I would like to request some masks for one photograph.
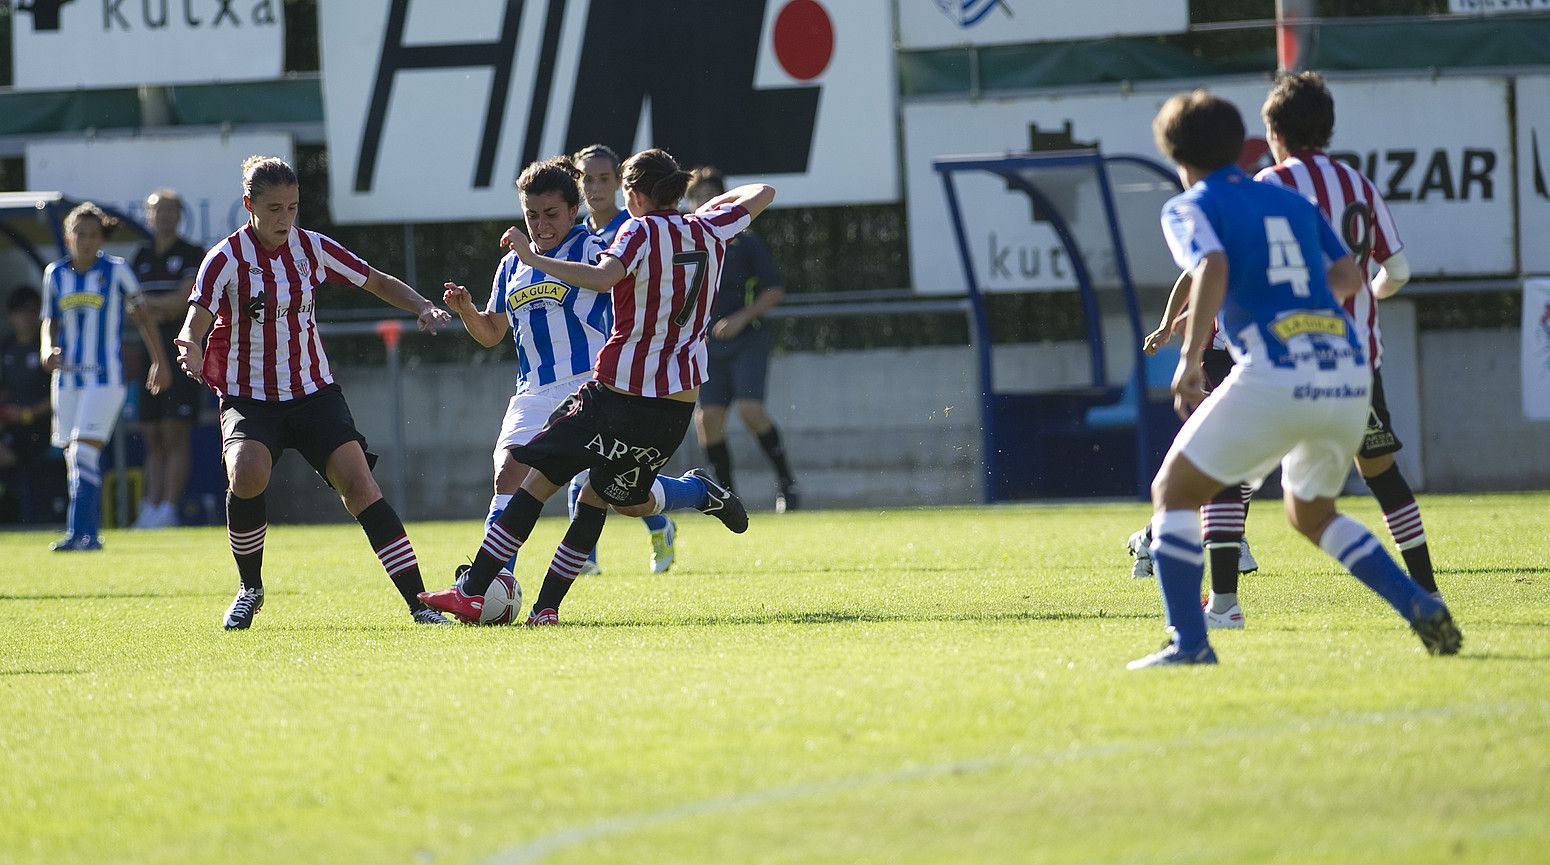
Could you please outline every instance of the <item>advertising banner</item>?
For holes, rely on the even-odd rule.
[[[321,5],[322,77],[334,218],[341,223],[508,218],[518,210],[512,180],[531,161],[602,142],[622,156],[653,146],[666,148],[686,167],[707,164],[720,168],[732,183],[757,179],[777,186],[777,206],[898,201],[893,69],[887,0],[772,0],[766,3],[707,3],[687,19],[673,0],[554,0],[548,3],[478,0],[450,4],[416,0],[365,0]]]
[[[897,0],[901,44],[905,50],[950,47],[964,45],[990,45],[1101,38],[1123,35],[1184,32],[1188,24],[1187,0],[1084,0],[1080,3],[1069,0]]]
[[[19,90],[62,90],[78,88],[109,88],[271,79],[282,74],[284,41],[283,0],[104,0],[78,3],[73,0],[34,0],[13,4],[14,87]]]
[[[1550,420],[1550,279],[1531,279],[1525,281],[1522,306],[1521,351],[1522,403],[1524,418],[1531,420]]]
[[[1331,80],[1338,115],[1330,155],[1348,162],[1372,179],[1389,204],[1414,273],[1421,276],[1494,276],[1516,270],[1507,81],[1502,78]],[[902,111],[912,274],[919,291],[931,293],[963,292],[964,282],[941,182],[930,165],[933,158],[945,155],[1099,147],[1105,155],[1131,154],[1162,162],[1152,142],[1151,119],[1176,87],[1118,93],[910,104]],[[986,178],[967,197],[975,203],[965,217],[981,285],[989,290],[1020,291],[1068,288],[1075,284],[1055,268],[1039,266],[1060,246],[1052,229],[1031,219],[1025,198]],[[1269,87],[1264,81],[1235,79],[1207,83],[1213,91],[1237,104],[1251,136],[1242,162],[1252,171],[1269,163],[1259,111]],[[1163,273],[1131,263],[1137,283],[1167,285],[1173,280],[1166,261],[1133,244],[1129,256],[1142,262],[1163,260]],[[990,269],[993,245],[1006,262],[1027,264]],[[1155,251],[1164,245],[1160,227],[1154,237]]]
[[[1550,0],[1449,0],[1449,12],[1454,15],[1479,15],[1519,13],[1541,11],[1550,11]]]
[[[1550,274],[1550,207],[1550,76],[1523,76],[1516,79],[1519,226],[1521,271],[1530,274]]]
[[[248,216],[242,205],[241,162],[251,155],[278,156],[291,162],[293,146],[289,135],[281,133],[242,133],[225,136],[208,134],[29,143],[25,150],[28,184],[37,190],[60,191],[75,198],[91,200],[141,220],[145,197],[163,186],[173,188],[185,202],[181,236],[207,248],[244,224]]]

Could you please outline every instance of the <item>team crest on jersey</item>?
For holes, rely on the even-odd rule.
[[[304,259],[298,259],[295,263],[295,267],[299,273],[304,275],[310,273],[310,265],[308,261]]]
[[[569,285],[553,281],[545,281],[510,290],[507,294],[507,308],[514,310],[529,303],[544,302],[562,305],[572,289]]]
[[[101,308],[104,304],[104,298],[99,294],[88,292],[74,292],[60,297],[59,305],[62,309],[67,310],[84,307],[95,308]]]
[[[1282,318],[1270,325],[1270,330],[1284,342],[1299,334],[1319,334],[1343,338],[1347,333],[1347,321],[1344,316],[1300,312]]]

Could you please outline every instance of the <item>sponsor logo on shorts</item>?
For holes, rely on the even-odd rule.
[[[514,310],[529,303],[546,302],[561,305],[572,289],[569,285],[553,281],[544,281],[509,291],[507,295],[507,308]]]
[[[586,447],[593,452],[597,453],[605,459],[611,461],[619,459],[629,453],[630,448],[627,444],[615,439],[605,439],[599,434],[595,434],[593,438],[587,443]]]
[[[1368,389],[1364,386],[1354,386],[1346,384],[1332,386],[1300,385],[1293,389],[1293,399],[1305,399],[1311,401],[1329,398],[1341,399],[1354,398],[1368,398]]]
[[[641,469],[637,466],[622,474],[616,475],[610,485],[610,489],[622,489],[627,490],[632,489],[639,484],[641,473]]]

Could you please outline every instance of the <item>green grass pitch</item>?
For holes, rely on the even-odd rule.
[[[252,631],[224,633],[218,624],[236,581],[222,528],[108,534],[103,554],[50,555],[42,533],[0,533],[0,863],[842,863],[1550,862],[1550,494],[1422,497],[1422,508],[1442,584],[1466,638],[1461,656],[1434,659],[1383,603],[1286,527],[1277,502],[1255,502],[1249,532],[1262,570],[1243,581],[1248,630],[1215,635],[1220,667],[1126,672],[1124,662],[1154,649],[1164,636],[1155,582],[1129,578],[1124,540],[1147,516],[1143,504],[758,514],[744,537],[694,513],[680,518],[680,562],[668,576],[646,574],[647,534],[634,520],[611,518],[601,546],[605,575],[583,578],[567,600],[560,629],[413,627],[356,526],[271,526],[266,549],[268,600]],[[478,524],[412,524],[409,529],[434,588],[477,546]],[[544,520],[517,569],[531,598],[563,527]],[[1347,499],[1343,507],[1387,538],[1371,500]]]

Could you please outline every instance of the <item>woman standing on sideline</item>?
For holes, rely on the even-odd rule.
[[[173,528],[179,524],[178,508],[190,475],[191,446],[190,434],[206,392],[195,382],[177,375],[170,386],[160,394],[142,393],[138,414],[145,447],[144,492],[135,529]],[[204,251],[177,234],[184,213],[182,202],[175,191],[165,187],[149,194],[145,202],[146,220],[153,232],[153,239],[138,250],[132,264],[145,298],[145,307],[158,324],[159,339],[168,358],[176,355],[174,341],[187,308],[187,303]]]
[[[127,394],[122,358],[122,332],[126,307],[151,357],[146,386],[155,395],[171,385],[171,373],[151,317],[143,306],[138,282],[124,259],[102,253],[102,245],[118,222],[89,201],[71,210],[64,225],[69,256],[47,265],[43,280],[44,299],[40,354],[44,368],[53,373],[52,390],[54,417],[52,444],[65,450],[70,492],[68,535],[50,546],[55,552],[100,550],[101,487],[100,454],[114,429]]]
[[[370,471],[376,456],[368,453],[339,385],[335,383],[315,322],[315,292],[324,282],[347,283],[417,316],[419,329],[435,334],[451,317],[398,278],[377,270],[327,236],[295,226],[300,186],[293,168],[279,158],[252,156],[243,163],[243,191],[249,222],[206,253],[177,343],[181,368],[220,395],[223,456],[227,477],[228,536],[242,584],[222,623],[226,629],[247,629],[263,605],[262,559],[267,522],[265,495],[274,463],[287,448],[296,449],[340,496],[345,508],[360,523],[376,555],[419,624],[448,624],[445,619],[419,602],[416,596],[424,588],[416,556],[399,516],[385,500]]]

